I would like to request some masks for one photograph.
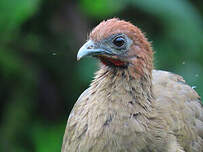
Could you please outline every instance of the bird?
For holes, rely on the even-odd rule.
[[[80,95],[71,112],[68,119],[63,140],[61,152],[203,152],[203,108],[200,97],[196,91],[186,83],[182,77],[176,74],[170,72],[155,69],[153,63],[153,50],[151,44],[143,33],[139,28],[128,21],[122,20],[118,18],[113,18],[100,22],[90,33],[87,41],[79,50],[77,56],[78,60],[87,56],[96,57],[99,61],[99,69],[95,74],[95,76],[89,87]]]

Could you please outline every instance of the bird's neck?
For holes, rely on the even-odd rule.
[[[102,92],[108,92],[108,94],[120,93],[119,92],[119,90],[123,90],[125,92],[130,94],[135,97],[137,102],[141,102],[141,104],[151,104],[151,102],[153,98],[152,87],[151,72],[146,72],[143,76],[137,75],[136,74],[136,70],[134,74],[134,72],[130,71],[130,69],[125,69],[113,68],[103,65],[102,65],[101,69],[97,72],[94,80],[91,85],[93,87],[97,89],[97,91]]]

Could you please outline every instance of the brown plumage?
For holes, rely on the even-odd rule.
[[[117,19],[112,19],[102,22],[91,32],[90,39],[78,52],[78,59],[90,55],[98,58],[101,62],[101,66],[89,88],[80,96],[71,113],[68,120],[62,147],[62,152],[203,152],[203,109],[200,103],[200,98],[193,88],[187,85],[181,76],[163,71],[153,70],[153,52],[150,44],[140,30],[135,26],[128,22]]]

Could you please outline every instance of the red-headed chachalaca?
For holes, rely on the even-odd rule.
[[[139,28],[128,22],[114,18],[101,22],[90,34],[89,39],[80,49],[77,55],[78,60],[86,56],[92,56],[98,58],[101,62],[101,66],[89,88],[83,92],[75,104],[69,117],[63,141],[62,152],[203,152],[203,108],[201,104],[199,96],[194,89],[187,85],[182,77],[178,75],[169,72],[157,70],[153,70],[153,54],[152,47]]]

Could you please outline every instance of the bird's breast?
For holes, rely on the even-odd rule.
[[[99,149],[103,151],[114,147],[115,151],[120,151],[118,150],[124,149],[129,146],[135,149],[138,143],[142,144],[145,139],[147,118],[143,114],[142,116],[143,109],[137,105],[136,97],[132,93],[129,88],[125,89],[118,84],[117,86],[112,86],[111,89],[99,89],[95,90],[90,88],[89,91],[83,99],[75,105],[74,110],[74,114],[70,117],[68,122],[70,133],[68,134],[74,134],[70,137],[70,140],[74,141],[80,141],[79,144],[80,147],[91,149],[92,148]]]

